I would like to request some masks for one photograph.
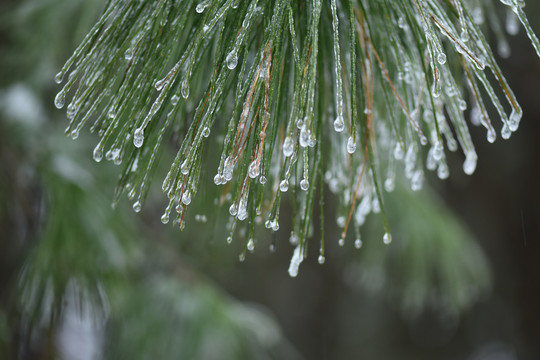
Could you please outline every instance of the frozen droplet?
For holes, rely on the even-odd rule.
[[[254,245],[254,241],[251,237],[248,241],[247,245],[247,249],[251,252],[255,251],[254,250],[255,244]]]
[[[353,154],[356,150],[356,143],[354,138],[353,137],[349,137],[347,143],[347,151],[349,154]]]
[[[440,163],[438,168],[437,171],[437,176],[442,180],[447,179],[449,176],[449,171],[448,166],[444,163]]]
[[[182,203],[185,205],[189,205],[191,202],[191,194],[189,190],[187,191],[185,191],[182,196]]]
[[[422,188],[424,177],[424,175],[422,170],[416,170],[413,175],[411,181],[411,189],[414,191],[418,191]]]
[[[288,136],[287,136],[284,141],[283,146],[283,153],[285,157],[289,157],[293,154],[294,148],[293,140]]]
[[[133,205],[133,210],[137,213],[139,213],[140,212],[142,208],[142,203],[141,205],[140,201],[136,201]]]
[[[259,164],[257,159],[256,159],[251,162],[251,163],[248,170],[248,174],[250,178],[255,178],[259,175],[260,169]]]
[[[386,179],[384,184],[386,192],[392,192],[394,190],[395,186],[395,182],[393,178],[390,177]]]
[[[318,258],[318,263],[322,265],[323,264],[325,263],[325,256],[321,254],[320,254]]]
[[[164,213],[161,217],[161,221],[163,224],[167,224],[169,221],[169,215],[168,213]]]
[[[434,160],[438,161],[441,160],[442,157],[444,153],[443,150],[443,146],[441,142],[437,141],[433,147],[433,156]]]
[[[55,106],[59,109],[63,108],[63,107],[65,103],[65,93],[62,91],[56,95],[54,102]]]
[[[309,181],[305,178],[300,181],[300,188],[305,191],[307,191],[309,187]]]
[[[357,238],[354,243],[355,248],[360,249],[362,246],[362,240],[358,238]]]
[[[459,100],[458,101],[458,106],[461,111],[465,111],[467,108],[467,102],[461,99]]]
[[[202,136],[206,138],[210,135],[210,128],[208,126],[204,126],[202,132]]]
[[[509,129],[509,130],[513,132],[517,131],[518,128],[521,120],[522,114],[521,110],[520,112],[519,112],[514,109],[513,109],[510,115],[508,123]]]
[[[259,181],[261,185],[263,185],[267,182],[267,178],[263,175],[261,177],[260,175]]]
[[[300,265],[303,260],[301,245],[297,245],[292,256],[288,272],[291,277],[296,277],[298,274],[298,270]]]
[[[185,79],[182,81],[181,88],[181,94],[184,99],[186,99],[189,97],[190,87],[189,89],[189,84],[187,79]]]
[[[302,118],[298,118],[296,121],[296,125],[297,129],[301,129],[302,128],[304,124],[304,120]]]
[[[98,144],[94,149],[93,153],[93,157],[94,161],[98,162],[102,162],[101,161],[103,157],[103,148]]]
[[[280,182],[280,191],[282,192],[286,192],[288,189],[289,184],[287,179],[285,179]]]
[[[437,56],[437,60],[440,65],[444,65],[446,63],[447,59],[447,58],[446,54],[445,54],[441,52]]]
[[[133,139],[133,143],[135,147],[139,148],[143,145],[144,139],[144,133],[142,129],[141,128],[137,128],[134,132]]]
[[[300,146],[303,148],[305,148],[309,146],[310,138],[310,131],[308,130],[306,125],[304,121],[304,125],[302,128],[300,132],[299,141]]]
[[[507,124],[504,124],[502,129],[501,130],[501,134],[502,138],[506,140],[510,138],[512,132]]]
[[[396,160],[400,160],[403,159],[404,155],[404,150],[402,144],[399,142],[397,142],[394,151],[394,156]]]
[[[392,242],[392,238],[391,234],[387,233],[385,233],[383,237],[383,240],[384,244],[390,244]]]
[[[238,58],[236,52],[237,51],[233,49],[227,56],[226,59],[226,64],[228,68],[228,69],[232,70],[235,69],[238,63]]]
[[[62,82],[64,77],[64,73],[62,72],[58,72],[55,76],[55,82],[58,84]]]
[[[466,154],[466,158],[463,167],[464,172],[469,175],[473,174],[476,168],[477,162],[477,157],[476,153],[473,152],[471,153]]]
[[[345,240],[344,238],[340,238],[338,241],[338,245],[341,247],[343,247],[345,244]]]
[[[340,113],[336,118],[334,122],[334,130],[337,132],[341,132],[344,130],[344,126],[345,126],[343,117]]]
[[[488,129],[487,134],[487,138],[488,142],[493,143],[495,142],[496,138],[496,132],[491,129]]]

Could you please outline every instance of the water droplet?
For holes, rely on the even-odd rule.
[[[232,238],[233,237],[229,236],[226,238],[226,242],[229,244],[233,243],[232,242]]]
[[[463,29],[461,32],[460,36],[462,41],[465,42],[467,42],[469,39],[470,38],[467,29]]]
[[[447,60],[447,56],[443,53],[442,52],[437,55],[437,60],[440,65],[444,65],[445,64]]]
[[[344,120],[342,115],[338,115],[335,120],[334,123],[334,130],[337,132],[342,132],[344,129],[345,123],[344,125]]]
[[[467,105],[466,101],[465,101],[461,99],[459,101],[458,99],[458,104],[459,108],[461,111],[465,111],[467,109]]]
[[[353,137],[349,137],[347,143],[347,151],[349,154],[353,154],[356,150],[356,143],[354,138]]]
[[[233,204],[235,203],[231,204],[229,208],[229,212],[231,216],[236,216],[237,212],[237,209],[235,204]]]
[[[275,244],[270,244],[269,249],[270,252],[273,253],[274,253],[276,249]]]
[[[263,185],[267,182],[267,178],[263,175],[261,177],[260,175],[259,181],[261,185]]]
[[[190,87],[189,89],[189,84],[186,78],[182,81],[181,90],[181,94],[184,99],[186,99],[189,97]]]
[[[344,238],[340,238],[338,241],[338,245],[341,247],[343,247],[345,244],[345,240]]]
[[[54,103],[57,108],[59,109],[63,108],[63,107],[65,103],[65,93],[62,91],[56,95]]]
[[[94,161],[98,162],[102,162],[101,161],[103,157],[103,149],[99,143],[94,149],[93,153],[93,157]]]
[[[387,233],[385,233],[383,237],[383,240],[384,244],[390,244],[392,242],[392,238],[391,234]]]
[[[185,191],[182,196],[182,200],[181,198],[183,204],[188,205],[191,203],[191,195],[190,191]]]
[[[78,139],[79,135],[79,131],[76,129],[74,129],[70,134],[71,138],[74,140]]]
[[[133,205],[133,210],[137,213],[139,213],[141,211],[142,207],[141,203],[139,202],[141,201],[136,201]]]
[[[171,104],[172,106],[176,106],[178,102],[179,98],[177,95],[173,95],[171,98]]]
[[[188,159],[185,159],[181,165],[181,169],[180,170],[183,175],[188,175],[190,167],[190,165],[188,161]]]
[[[234,165],[228,156],[225,161],[223,172],[223,174],[225,182],[231,181],[233,174]]]
[[[280,191],[282,192],[286,192],[288,190],[288,186],[289,186],[288,180],[285,179],[280,182]]]
[[[228,69],[232,70],[235,69],[238,63],[238,58],[236,52],[237,51],[233,49],[227,56],[226,59],[226,64],[228,68]]]
[[[239,256],[239,260],[240,262],[244,262],[245,260],[245,254],[243,253],[242,252]]]
[[[160,80],[155,83],[155,87],[157,91],[161,91],[163,88],[168,82],[168,78],[163,78],[165,79]]]
[[[293,154],[294,148],[293,140],[288,136],[287,136],[284,141],[283,146],[283,153],[285,157],[289,157]]]
[[[360,249],[362,246],[362,240],[358,238],[357,238],[354,243],[354,245],[356,249]]]
[[[62,72],[58,72],[55,76],[55,82],[58,84],[62,82],[64,77],[64,73]]]
[[[255,251],[254,250],[255,244],[254,245],[254,241],[251,237],[248,241],[247,245],[247,249],[251,252]]]
[[[202,136],[206,138],[210,135],[210,128],[207,126],[205,126],[202,131]]]
[[[144,133],[142,129],[141,128],[137,128],[134,132],[133,142],[135,147],[139,148],[143,145],[144,139]]]
[[[220,185],[221,183],[221,177],[219,173],[215,175],[214,178],[214,182],[216,185]]]
[[[300,188],[305,191],[307,191],[309,187],[309,181],[305,178],[300,181]]]
[[[322,255],[319,255],[318,259],[318,263],[322,265],[323,264],[325,263],[325,256],[321,254]]]
[[[196,12],[199,13],[203,13],[206,8],[209,5],[209,1],[206,0],[200,3],[196,6]]]
[[[169,215],[168,213],[164,213],[161,217],[161,221],[163,224],[167,224],[169,221]]]
[[[259,170],[260,168],[257,159],[256,159],[251,162],[249,167],[248,170],[248,174],[250,178],[256,178],[259,174]]]

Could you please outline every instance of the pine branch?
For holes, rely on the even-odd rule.
[[[231,216],[229,242],[239,223],[251,231],[240,258],[255,248],[254,228],[263,219],[270,230],[278,231],[281,199],[286,194],[295,205],[291,242],[296,246],[288,273],[294,276],[306,255],[317,191],[325,182],[340,201],[337,219],[343,230],[339,244],[343,244],[351,225],[358,231],[369,212],[381,213],[385,228],[384,243],[391,243],[390,227],[386,219],[382,189],[391,192],[401,167],[413,190],[421,189],[425,170],[436,171],[441,180],[448,177],[447,152],[461,149],[465,156],[463,171],[472,175],[478,161],[465,116],[469,106],[472,124],[485,126],[489,143],[495,141],[497,127],[505,140],[517,129],[523,112],[500,70],[481,27],[485,11],[491,11],[491,1],[431,0],[395,1],[386,0],[272,1],[209,0],[176,2],[171,0],[141,1],[108,1],[103,14],[55,78],[59,83],[69,74],[54,103],[61,109],[69,96],[67,133],[75,139],[86,125],[101,138],[94,151],[94,159],[99,162],[103,157],[124,168],[114,197],[115,204],[123,193],[134,201],[133,208],[140,212],[165,144],[170,138],[178,151],[161,186],[169,201],[161,220],[166,224],[172,215],[174,224],[185,227],[187,209],[198,192],[202,172],[217,167],[214,183],[221,188]],[[536,50],[540,54],[540,43],[526,20],[521,0],[500,0],[509,7],[510,20],[520,20]],[[509,48],[497,20],[490,16],[503,56]],[[495,109],[499,120],[493,124],[488,113]],[[320,262],[324,262],[324,243],[321,239]],[[218,143],[221,148],[219,160],[213,157]]]

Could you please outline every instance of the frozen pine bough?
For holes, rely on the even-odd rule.
[[[508,138],[517,130],[523,111],[499,68],[485,34],[493,32],[500,56],[510,55],[505,29],[513,35],[521,23],[540,56],[540,44],[527,21],[522,0],[501,0],[507,18],[497,22],[498,9],[491,1],[431,0],[392,1],[388,0],[267,1],[257,0],[162,0],[147,1],[109,0],[100,18],[58,74],[55,81],[65,84],[54,101],[59,109],[67,103],[68,126],[65,133],[76,139],[84,126],[99,137],[93,156],[98,162],[105,158],[124,168],[113,201],[126,193],[136,212],[142,209],[157,165],[165,148],[174,147],[175,155],[161,187],[168,201],[161,221],[184,228],[190,204],[197,199],[201,174],[214,173],[213,181],[221,192],[219,200],[231,215],[229,243],[241,226],[249,231],[240,259],[257,247],[254,231],[263,224],[271,231],[278,231],[281,199],[286,198],[294,204],[290,242],[295,246],[289,272],[294,277],[306,253],[313,230],[312,215],[316,206],[322,206],[322,187],[327,186],[339,200],[337,221],[343,232],[334,236],[342,245],[351,227],[358,233],[368,213],[380,213],[385,227],[384,243],[392,242],[383,199],[392,191],[399,176],[407,179],[413,191],[421,188],[426,171],[434,171],[442,180],[451,174],[446,159],[448,152],[463,152],[463,172],[473,174],[478,159],[469,132],[469,126],[484,126],[488,142]],[[325,262],[324,242],[321,238],[319,263]]]

